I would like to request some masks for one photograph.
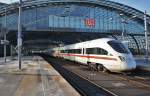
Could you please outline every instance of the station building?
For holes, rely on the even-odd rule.
[[[144,24],[144,13],[136,9],[126,5],[107,0],[24,0],[22,6],[22,26],[23,50],[31,50],[29,49],[40,50],[49,47],[52,45],[69,44],[73,43],[80,42],[96,38],[100,38],[106,36],[106,35],[120,40],[124,39],[127,40],[130,50],[135,54],[144,54],[145,52]],[[1,27],[0,37],[2,40],[6,32],[7,39],[10,41],[10,45],[16,46],[18,22],[18,7],[19,5],[17,1],[17,3],[7,4],[0,3],[0,29]],[[149,37],[150,27],[150,16],[147,14],[147,19],[148,35]],[[150,43],[150,39],[148,36],[149,41]],[[2,44],[1,47],[2,49]]]

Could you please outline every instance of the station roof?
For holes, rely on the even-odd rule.
[[[0,1],[0,8],[8,5],[9,4],[3,3],[1,3]]]
[[[126,5],[111,1],[107,0],[24,0],[23,3],[23,5],[22,5],[24,9],[33,8],[35,6],[41,7],[44,6],[48,6],[50,4],[54,5],[61,4],[77,3],[84,4],[94,5],[98,5],[106,7],[114,8],[114,9],[119,11],[125,13],[133,15],[135,15],[139,18],[143,20],[143,14],[145,14],[141,11]],[[0,14],[1,14],[5,12],[5,7],[7,7],[7,10],[11,12],[11,10],[15,10],[18,9],[18,4],[19,6],[18,2],[14,2],[16,3],[8,4],[7,6],[3,6],[0,10]],[[150,16],[148,15],[147,14],[148,20],[149,24],[150,22]]]

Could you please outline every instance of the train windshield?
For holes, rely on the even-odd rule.
[[[108,44],[116,51],[120,53],[126,53],[126,54],[130,53],[126,47],[120,42],[114,40],[112,41],[108,41]]]

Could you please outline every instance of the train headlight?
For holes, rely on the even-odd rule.
[[[125,61],[125,58],[121,56],[119,56],[119,58],[121,61]]]

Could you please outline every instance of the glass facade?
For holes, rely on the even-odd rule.
[[[144,34],[144,25],[140,18],[132,18],[133,15],[127,13],[122,11],[117,10],[117,9],[106,6],[102,6],[97,4],[90,3],[92,4],[80,3],[68,3],[60,2],[54,3],[54,0],[53,3],[49,3],[41,5],[34,5],[34,2],[33,4],[29,6],[23,7],[22,20],[22,26],[23,30],[52,30],[65,31],[63,32],[70,30],[70,32],[89,32],[110,33],[116,33],[120,34],[124,31],[125,33],[134,34]],[[130,41],[129,45],[128,45],[131,49],[136,50],[144,50],[145,46],[145,42],[142,36],[126,36],[125,39]],[[17,26],[18,10],[15,10],[11,13],[7,13],[6,20],[7,24],[6,24],[8,29],[11,30],[17,30]],[[3,28],[5,24],[5,14],[0,14],[0,23]],[[90,19],[94,20],[93,26],[89,26],[85,24],[85,20],[88,20],[86,19]],[[121,37],[117,36],[118,39],[121,39]],[[150,31],[150,27],[148,27],[148,31]],[[120,15],[121,12],[124,15]],[[127,21],[125,22],[123,24],[123,21]],[[88,22],[89,24],[92,22]]]
[[[33,6],[33,8],[24,9],[23,11],[22,18],[22,27],[26,29],[27,30],[49,29],[54,28],[66,28],[70,29],[71,28],[78,32],[84,31],[85,32],[122,32],[124,26],[125,31],[128,33],[143,33],[144,28],[142,24],[133,19],[127,21],[127,23],[123,25],[122,21],[125,20],[126,20],[132,16],[125,16],[127,15],[122,16],[118,15],[121,14],[117,11],[113,9],[101,6],[94,6],[74,4],[70,4],[66,5],[45,6],[41,7]],[[17,13],[8,14],[7,17],[7,25],[10,30],[15,29],[17,29],[17,23],[18,13],[16,12]],[[84,22],[85,22],[86,19],[93,19],[96,21],[95,22],[94,26],[88,27],[90,26],[86,26]],[[0,19],[2,25],[4,25],[5,21],[5,16],[1,16]]]

